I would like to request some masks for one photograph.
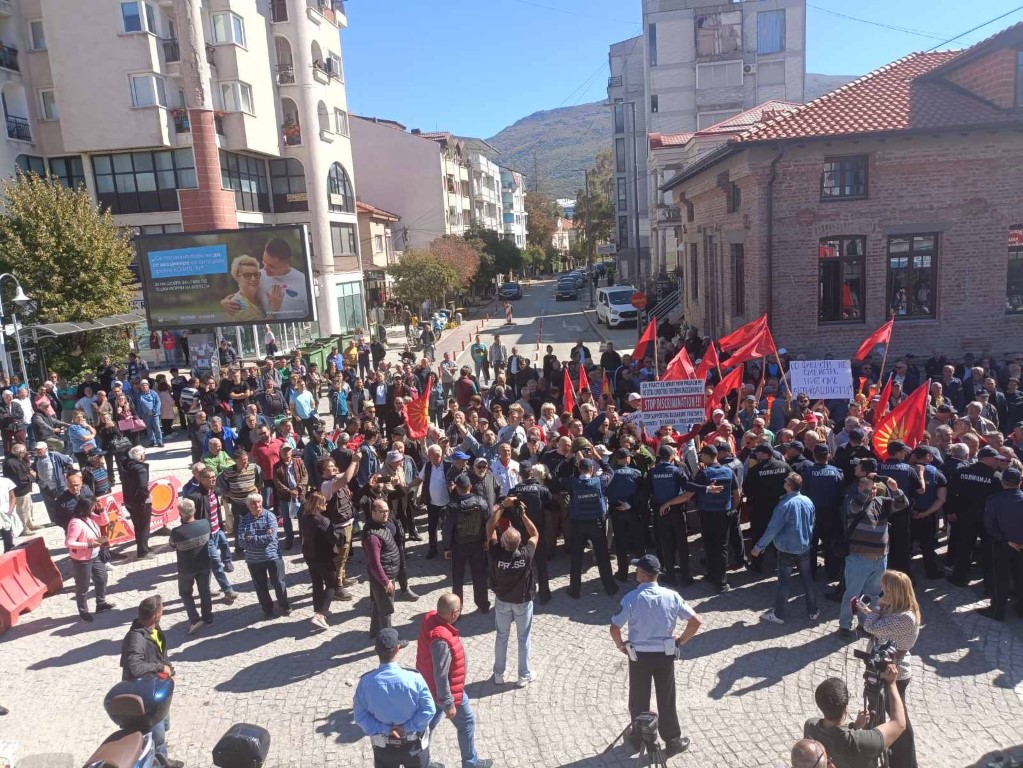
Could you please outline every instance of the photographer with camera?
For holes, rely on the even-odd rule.
[[[892,642],[896,649],[895,661],[898,669],[897,687],[905,714],[905,732],[891,747],[890,768],[916,768],[915,743],[913,731],[905,705],[906,691],[911,678],[910,651],[918,638],[921,621],[921,613],[910,578],[903,572],[887,569],[881,577],[881,594],[876,611],[856,599],[856,611],[862,615],[862,628],[872,636],[867,652],[873,652],[881,643]]]
[[[897,685],[898,669],[893,663],[886,666],[883,675],[883,683],[888,700],[888,713],[890,720],[872,728],[867,728],[872,714],[865,709],[860,711],[854,722],[846,724],[850,695],[846,683],[840,678],[828,678],[819,685],[814,693],[816,703],[824,718],[811,718],[805,722],[803,732],[804,738],[814,740],[823,745],[831,764],[836,768],[875,768],[879,757],[900,737],[906,727],[906,716]]]
[[[529,667],[533,605],[535,590],[534,564],[539,538],[539,531],[529,517],[524,503],[515,496],[510,496],[497,506],[487,526],[487,537],[490,544],[490,582],[495,595],[495,622],[496,626],[494,680],[496,685],[503,685],[510,631],[514,621],[518,640],[518,687],[525,687],[535,678]],[[529,538],[523,543],[519,527],[525,527]]]
[[[611,620],[610,634],[618,650],[629,656],[629,709],[634,725],[626,733],[631,744],[638,748],[645,735],[637,725],[637,719],[648,712],[652,682],[656,690],[657,711],[661,721],[661,734],[666,741],[665,756],[669,757],[688,750],[690,739],[682,737],[676,705],[675,663],[680,647],[697,634],[703,621],[676,591],[661,586],[657,581],[661,566],[654,555],[643,555],[636,564],[636,578],[639,586],[624,597]],[[673,634],[679,619],[687,623],[684,631],[678,635]],[[628,641],[623,641],[621,629],[628,625]]]

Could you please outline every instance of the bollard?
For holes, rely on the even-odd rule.
[[[465,342],[466,341],[462,340],[461,345],[461,351],[464,352],[465,350]]]

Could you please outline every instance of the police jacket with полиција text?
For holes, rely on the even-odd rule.
[[[562,481],[568,489],[570,495],[569,516],[571,520],[585,521],[590,520],[602,520],[607,512],[607,501],[605,493],[613,478],[612,470],[606,462],[600,462],[602,474],[598,476],[581,476]]]
[[[490,517],[490,509],[485,500],[474,494],[466,494],[455,491],[450,502],[446,508],[443,530],[443,550],[447,551],[457,544],[467,544],[484,543],[486,524]]]
[[[948,476],[948,486],[946,508],[947,514],[982,517],[984,506],[988,498],[1001,490],[1000,473],[980,461],[970,464],[964,464]]]
[[[772,511],[782,496],[786,493],[784,485],[785,479],[792,469],[783,459],[770,458],[763,461],[757,461],[748,471],[744,485],[745,494],[754,511],[761,512]]]

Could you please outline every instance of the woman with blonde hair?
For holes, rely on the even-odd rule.
[[[232,262],[230,270],[231,277],[236,281],[239,289],[224,300],[240,305],[238,311],[226,311],[227,319],[234,322],[250,322],[261,321],[265,319],[260,301],[260,262],[251,256],[244,255],[236,257]]]
[[[871,635],[870,648],[887,641],[893,642],[896,648],[896,661],[899,671],[897,686],[902,702],[906,705],[906,691],[911,678],[910,651],[917,641],[922,621],[921,611],[909,576],[899,571],[886,570],[880,579],[882,593],[875,611],[856,600],[856,608],[862,615],[862,628]],[[906,713],[906,731],[891,745],[890,768],[916,768],[915,739],[907,708]]]

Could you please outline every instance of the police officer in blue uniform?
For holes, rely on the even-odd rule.
[[[378,668],[361,676],[354,697],[354,720],[373,743],[374,768],[426,768],[430,765],[429,750],[429,725],[436,711],[435,701],[421,673],[401,668],[396,661],[397,654],[407,643],[401,641],[396,629],[386,628],[377,633],[375,648],[380,663]]]
[[[988,498],[1000,490],[999,455],[995,449],[985,445],[977,453],[977,462],[960,466],[949,478],[947,511],[949,521],[955,524],[952,531],[955,537],[954,568],[949,580],[957,586],[964,587],[968,585],[969,574],[978,535],[982,540],[981,561],[986,587],[990,589],[992,567],[986,532],[983,526],[983,510]]]
[[[1011,467],[1001,473],[1001,490],[991,495],[986,501],[984,518],[986,532],[991,542],[993,558],[993,576],[991,605],[977,610],[982,615],[1000,622],[1004,620],[1009,597],[1010,581],[1015,583],[1015,613],[1023,618],[1023,492],[1020,488],[1023,477],[1018,469]]]
[[[613,478],[611,467],[600,459],[591,445],[588,450],[591,458],[587,458],[581,451],[577,454],[577,476],[562,481],[570,493],[569,514],[571,525],[571,551],[570,580],[567,594],[577,600],[581,595],[581,575],[583,554],[586,542],[590,542],[603,586],[608,595],[615,594],[620,590],[612,574],[606,536],[605,522],[608,508],[606,490]],[[601,472],[600,476],[596,474],[599,465]]]
[[[686,513],[679,499],[694,489],[690,487],[690,478],[677,462],[677,452],[671,445],[663,445],[658,450],[658,461],[650,472],[650,502],[655,522],[656,537],[665,570],[663,580],[665,584],[686,586],[694,582],[690,572],[687,534]],[[678,580],[675,575],[676,563],[678,567]]]
[[[637,503],[637,497],[643,481],[642,474],[639,470],[631,466],[631,451],[619,447],[611,457],[613,477],[606,490],[609,512],[614,538],[616,557],[616,567],[615,578],[624,584],[628,579],[630,552],[638,557],[645,553],[644,545],[645,535],[643,516]]]
[[[914,541],[919,541],[926,579],[939,579],[942,575],[936,554],[937,518],[947,499],[947,479],[934,463],[934,454],[925,446],[918,446],[910,453],[910,460],[913,465],[923,467],[923,476],[924,492],[910,498],[912,512],[910,527],[911,538],[910,547]]]
[[[911,506],[901,512],[893,513],[889,519],[889,555],[888,564],[890,568],[910,575],[911,547],[911,533],[910,528],[913,504],[916,496],[924,490],[923,476],[924,472],[922,465],[915,468],[904,461],[908,448],[902,441],[892,440],[888,445],[888,459],[878,463],[878,474],[882,477],[894,478],[900,489],[911,502]]]
[[[815,554],[819,545],[823,546],[824,551],[825,571],[829,582],[839,579],[844,569],[844,559],[838,551],[839,544],[844,533],[841,512],[845,489],[845,484],[842,471],[829,463],[830,453],[827,444],[819,443],[813,449],[814,463],[800,472],[803,478],[802,493],[812,501],[816,512],[813,545]],[[811,557],[811,568],[816,576],[817,556]]]
[[[668,758],[689,749],[690,739],[682,737],[677,711],[674,663],[679,649],[700,630],[702,620],[676,591],[662,587],[657,580],[661,565],[654,555],[645,555],[638,560],[636,575],[639,586],[624,596],[611,620],[610,634],[617,648],[629,657],[629,710],[633,720],[649,708],[652,682],[655,689],[660,733],[666,741],[665,753]],[[634,746],[639,747],[639,734],[631,730],[626,736]],[[678,620],[686,622],[684,630],[676,636],[675,631]],[[622,638],[622,628],[627,626],[627,640]]]

